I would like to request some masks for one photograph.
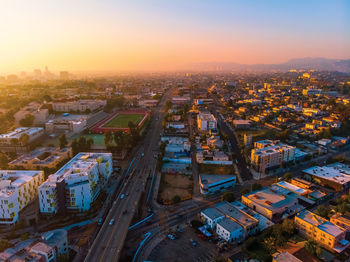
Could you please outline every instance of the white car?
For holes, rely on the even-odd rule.
[[[109,223],[110,227],[111,226],[114,224],[115,220],[113,219],[111,219]]]
[[[125,195],[123,193],[120,198],[120,199],[124,199],[125,197]]]

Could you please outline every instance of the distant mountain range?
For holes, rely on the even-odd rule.
[[[307,70],[312,69],[326,71],[335,71],[347,73],[350,73],[350,59],[343,60],[339,59],[315,58],[309,58],[302,58],[292,59],[284,63],[276,64],[252,64],[252,65],[233,63],[222,63],[218,62],[200,63],[191,64],[189,69],[195,70],[216,71],[255,71],[259,72],[282,71],[286,71],[294,69],[298,70],[302,69]]]

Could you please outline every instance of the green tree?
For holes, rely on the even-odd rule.
[[[4,252],[3,251],[11,246],[8,240],[4,238],[2,240],[1,238],[0,245],[0,252]]]
[[[315,213],[320,216],[324,218],[328,219],[330,214],[330,207],[323,205],[319,205],[317,208]]]
[[[240,193],[242,194],[240,195],[244,195],[250,193],[250,190],[247,188],[243,188]]]
[[[19,121],[20,125],[26,127],[31,127],[33,125],[35,117],[31,114],[26,114],[24,118]]]
[[[173,201],[174,203],[178,203],[181,202],[181,197],[177,195],[173,197]]]
[[[287,172],[283,175],[283,179],[286,181],[290,181],[292,178],[292,173],[288,172]]]
[[[61,134],[58,139],[59,141],[59,145],[60,149],[65,148],[68,143],[67,138],[66,140],[66,136],[65,134]]]
[[[258,183],[254,183],[252,186],[252,191],[254,191],[258,190],[262,188],[262,185]]]
[[[22,134],[19,139],[19,143],[22,145],[27,145],[29,142],[30,138],[28,134]]]
[[[276,239],[273,237],[271,236],[264,239],[264,246],[269,253],[272,254],[277,250],[275,249],[276,243]]]
[[[223,202],[224,201],[231,202],[235,201],[235,194],[234,196],[233,192],[225,192],[222,197]]]
[[[7,155],[1,152],[0,153],[0,169],[7,169],[8,167],[8,163],[9,161]]]
[[[113,134],[110,132],[106,132],[104,135],[104,143],[106,147],[109,147],[111,143],[113,138]]]
[[[294,233],[296,229],[295,228],[295,224],[293,219],[287,219],[289,218],[285,219],[284,219],[282,223],[282,228],[283,232],[287,233],[289,235],[295,234]]]

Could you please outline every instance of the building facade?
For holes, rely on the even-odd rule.
[[[112,153],[79,153],[58,171],[54,174],[50,175],[48,179],[39,188],[39,196],[40,212],[47,214],[63,213],[68,211],[75,212],[84,212],[89,210],[92,203],[97,197],[100,191],[113,171],[112,162]]]
[[[19,212],[26,206],[35,199],[38,193],[38,188],[44,181],[44,176],[43,171],[10,170],[0,170],[0,224],[12,224],[18,221],[19,217]]]

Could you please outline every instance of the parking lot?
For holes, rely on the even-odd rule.
[[[216,258],[220,256],[216,248],[216,245],[206,240],[199,238],[192,228],[186,225],[182,225],[181,228],[184,232],[177,232],[174,234],[176,238],[175,240],[172,240],[167,237],[156,246],[152,251],[150,255],[147,260],[160,262],[163,261],[178,261],[191,262],[196,261],[200,262],[205,261],[215,261]],[[195,247],[191,242],[190,239],[194,240],[197,244]]]

